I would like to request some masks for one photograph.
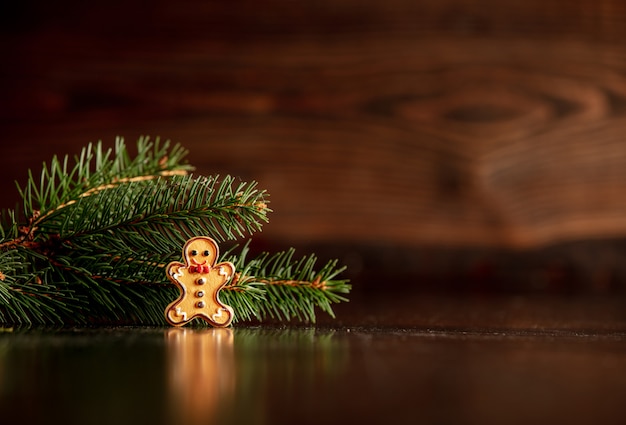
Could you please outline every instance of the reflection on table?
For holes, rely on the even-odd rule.
[[[216,328],[201,330],[174,328],[166,330],[167,357],[166,362],[169,397],[168,400],[173,423],[184,423],[188,425],[208,423],[219,415],[219,409],[229,405],[233,400],[236,379],[234,363],[233,340],[233,330],[223,328]]]

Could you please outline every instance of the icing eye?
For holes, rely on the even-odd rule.
[[[194,249],[195,250],[191,250],[190,252],[191,256],[196,256],[198,253],[198,251]]]
[[[207,257],[210,254],[208,250],[206,250],[203,252],[203,256]]]

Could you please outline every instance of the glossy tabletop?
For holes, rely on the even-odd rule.
[[[485,424],[521,423],[616,424],[626,421],[626,311],[623,299],[425,296],[401,297],[370,296],[336,308],[337,319],[321,317],[315,326],[251,324],[224,329],[174,328],[6,329],[0,335],[0,409],[4,423],[115,424],[320,424],[358,423]]]

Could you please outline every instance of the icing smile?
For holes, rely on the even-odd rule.
[[[202,265],[206,264],[206,260],[202,262],[198,262],[194,259],[191,259],[191,262],[195,265]]]

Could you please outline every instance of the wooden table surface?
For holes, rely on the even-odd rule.
[[[406,295],[361,299],[337,309],[338,319],[321,318],[316,326],[289,325],[237,326],[231,329],[149,328],[12,330],[0,332],[0,407],[3,422],[27,424],[51,423],[76,424],[209,424],[344,424],[351,423],[500,424],[557,423],[580,424],[623,424],[626,419],[626,311],[623,300],[535,297],[446,297]]]

